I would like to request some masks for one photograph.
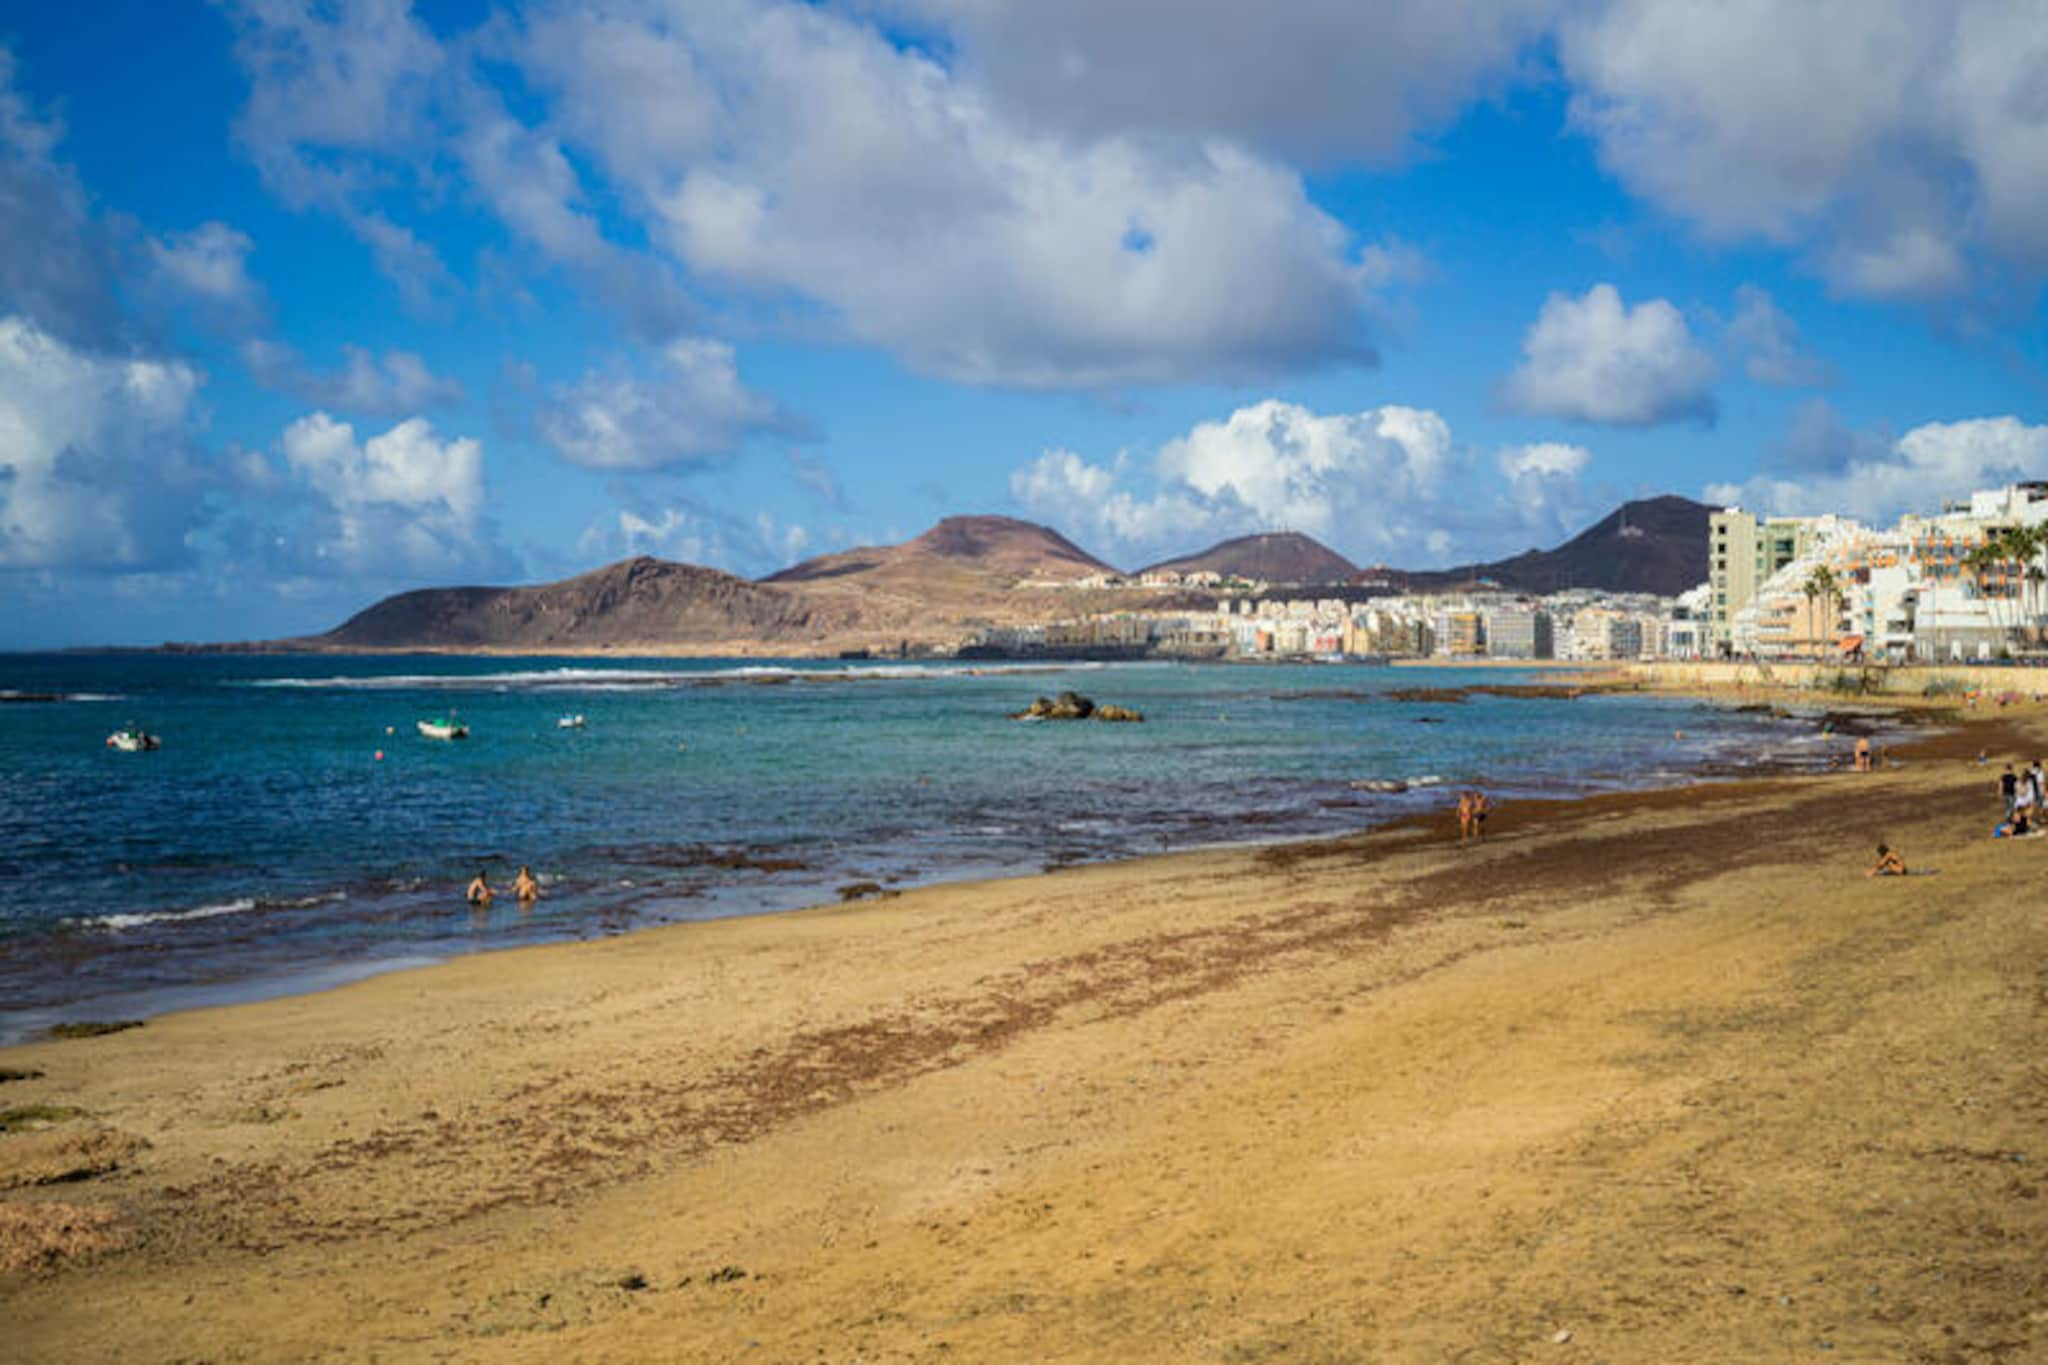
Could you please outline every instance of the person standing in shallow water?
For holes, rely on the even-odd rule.
[[[489,906],[494,897],[494,893],[488,884],[485,872],[480,869],[468,887],[466,893],[466,899],[469,905],[480,908]]]
[[[513,885],[514,892],[521,905],[530,905],[538,896],[539,885],[527,865],[521,865]]]

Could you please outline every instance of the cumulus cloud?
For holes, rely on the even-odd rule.
[[[1687,419],[1711,425],[1718,411],[1710,389],[1717,370],[1712,356],[1696,342],[1683,316],[1667,300],[1655,299],[1628,308],[1613,285],[1601,282],[1578,298],[1552,293],[1522,342],[1523,362],[1502,384],[1501,399],[1513,411],[1561,419],[1618,426],[1645,426]]]
[[[20,316],[0,317],[0,564],[10,568],[86,568],[134,571],[179,566],[189,558],[188,535],[200,522],[208,479],[191,456],[192,403],[203,379],[195,369],[175,361],[128,358],[78,349]]]
[[[1505,499],[1520,526],[1536,542],[1545,543],[1560,539],[1575,530],[1585,511],[1585,497],[1580,481],[1592,458],[1584,447],[1554,441],[1508,447],[1498,453],[1497,464],[1506,482]]]
[[[1705,6],[1686,0],[1609,0],[1569,11],[1558,38],[1563,69],[1572,87],[1571,119],[1597,142],[1603,164],[1634,192],[1719,240],[1751,238],[1807,249],[1818,269],[1842,292],[1882,298],[1927,299],[1953,293],[1971,277],[1970,255],[1987,255],[2037,280],[2048,267],[2048,109],[2040,99],[2041,72],[2048,67],[2048,29],[2035,7],[1994,0],[1837,0],[1788,8],[1758,0]]]
[[[1733,503],[1781,514],[1840,513],[1873,524],[1887,524],[1904,512],[1938,513],[1944,500],[2021,480],[2048,478],[2048,425],[2029,425],[2011,416],[1922,425],[1909,431],[1887,450],[1864,449],[1835,471],[1792,480],[1765,474],[1740,484],[1715,484],[1705,490],[1710,501]]]
[[[393,349],[380,357],[361,347],[344,345],[345,365],[337,372],[310,370],[288,346],[262,338],[247,341],[241,349],[242,360],[257,382],[300,398],[314,406],[377,417],[417,414],[423,410],[462,402],[465,393],[457,381],[433,373],[419,354]]]
[[[484,498],[483,451],[476,439],[440,440],[429,422],[417,417],[399,423],[380,435],[359,441],[354,426],[317,411],[290,424],[278,444],[286,471],[323,500],[312,516],[307,543],[295,547],[301,559],[330,571],[377,575],[444,573],[474,564],[485,549],[480,534],[480,514]]]
[[[1732,350],[1741,358],[1745,373],[1756,382],[1785,387],[1810,387],[1833,382],[1833,367],[1804,351],[1797,324],[1778,307],[1770,294],[1761,288],[1746,284],[1736,290],[1737,311],[1726,327],[1726,338]]]
[[[1378,291],[1412,274],[1413,249],[1361,240],[1310,201],[1300,175],[1255,149],[1234,125],[1072,130],[1051,127],[856,11],[778,0],[712,5],[540,5],[443,47],[393,0],[354,0],[317,15],[282,0],[240,0],[238,52],[253,89],[238,134],[271,184],[294,202],[331,205],[365,237],[393,277],[422,293],[442,270],[422,242],[385,214],[387,182],[438,188],[449,170],[524,243],[595,291],[645,338],[694,326],[690,296],[669,265],[601,231],[603,202],[688,274],[688,288],[717,287],[739,308],[881,346],[922,372],[972,383],[1042,389],[1248,378],[1332,363],[1370,363]],[[1422,49],[1484,48],[1462,62],[1491,68],[1512,43],[1480,36],[1479,5],[1459,21],[1398,20]],[[1352,102],[1386,93],[1351,70],[1341,83],[1326,49],[1327,88]]]
[[[704,463],[736,452],[751,435],[767,432],[800,435],[803,425],[769,399],[747,388],[739,377],[734,349],[728,343],[704,338],[682,338],[661,350],[651,378],[637,374],[622,364],[606,372],[590,371],[575,385],[557,388],[534,416],[538,433],[565,459],[594,469],[645,470]]]
[[[1115,134],[1075,142],[1017,124],[931,58],[895,47],[879,32],[806,5],[765,4],[735,22],[689,32],[694,49],[716,69],[744,69],[748,79],[727,84],[720,157],[684,163],[674,190],[654,194],[658,236],[699,276],[764,298],[793,297],[815,304],[855,338],[888,348],[919,370],[958,381],[1019,387],[1095,386],[1257,376],[1332,361],[1369,362],[1367,264],[1345,228],[1310,202],[1298,175],[1226,141],[1165,141]]]
[[[1357,560],[1414,563],[1440,561],[1459,549],[1474,552],[1554,530],[1584,509],[1579,483],[1591,457],[1580,447],[1552,443],[1502,451],[1490,471],[1454,440],[1447,422],[1433,411],[1393,405],[1353,414],[1319,415],[1295,404],[1267,399],[1161,445],[1148,462],[1123,455],[1106,464],[1092,463],[1071,450],[1051,449],[1010,475],[1011,494],[1020,507],[1130,566],[1187,552],[1228,536],[1286,527],[1312,535]]]

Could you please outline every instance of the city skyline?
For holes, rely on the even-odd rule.
[[[430,584],[545,581],[639,552],[760,576],[817,553],[907,539],[948,514],[1034,519],[1126,569],[1283,524],[1359,563],[1434,569],[1561,543],[1626,499],[1669,492],[1771,512],[1885,520],[2016,478],[2048,478],[2040,285],[2048,260],[2048,121],[2026,96],[2048,57],[2048,26],[1994,4],[1712,9],[1673,3],[1435,5],[1340,17],[1320,7],[875,4],[228,0],[211,6],[26,7],[0,18],[0,564],[11,608],[0,648],[257,637],[320,631],[389,591]]]

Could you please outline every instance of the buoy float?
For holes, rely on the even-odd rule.
[[[374,759],[381,762],[384,758],[384,752],[380,749],[374,752]]]

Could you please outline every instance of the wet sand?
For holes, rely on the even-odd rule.
[[[1502,808],[1483,847],[1457,848],[1448,814],[1351,839],[1151,858],[800,913],[484,955],[304,997],[166,1017],[122,1033],[0,1050],[0,1102],[0,1316],[7,1355],[22,1359],[1442,1360],[2021,1359],[2047,1354],[2048,979],[2047,840],[1990,841],[1998,758],[2048,745],[2048,723],[2030,709],[1904,749],[1895,768]],[[1866,879],[1878,838],[1932,876]]]

